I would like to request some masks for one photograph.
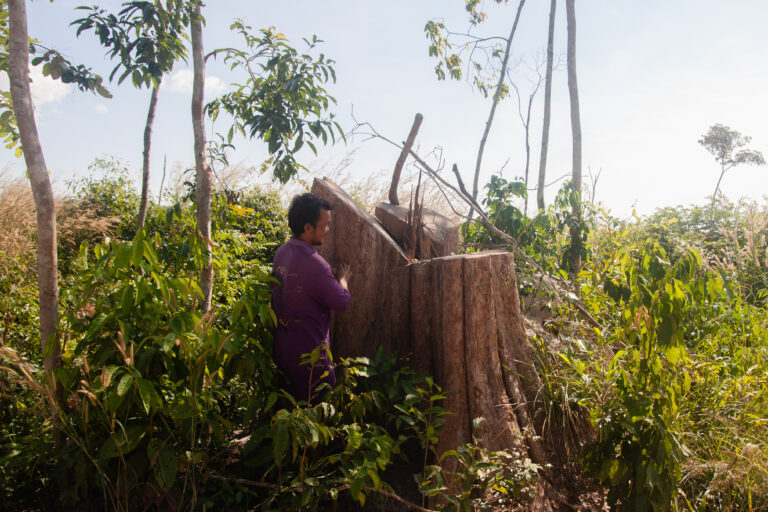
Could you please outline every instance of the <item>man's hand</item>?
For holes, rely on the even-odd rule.
[[[347,281],[351,276],[351,270],[349,264],[344,263],[340,266],[338,271],[337,271],[339,283],[342,288],[348,289]]]

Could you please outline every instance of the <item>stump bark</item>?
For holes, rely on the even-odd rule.
[[[399,246],[374,218],[361,209],[345,192],[328,179],[316,180],[311,191],[333,205],[332,232],[318,251],[333,266],[349,264],[353,273],[348,285],[353,298],[350,308],[332,319],[332,350],[339,356],[372,356],[380,346],[410,357],[414,369],[434,376],[436,383],[449,392],[442,406],[449,411],[438,448],[440,452],[480,438],[486,448],[496,450],[527,447],[530,458],[538,463],[547,462],[536,434],[541,425],[536,425],[537,399],[540,383],[525,334],[517,289],[513,253],[498,251],[451,256],[411,262]],[[481,416],[486,420],[473,431],[473,419]]]
[[[422,212],[423,232],[423,244],[419,253],[415,254],[415,258],[420,260],[440,257],[458,253],[458,227],[448,218],[432,210],[424,208]],[[411,227],[408,223],[408,209],[403,207],[386,203],[379,203],[375,209],[375,217],[402,249],[409,246],[414,242],[410,239]]]

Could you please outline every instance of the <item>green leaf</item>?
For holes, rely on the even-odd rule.
[[[288,445],[290,441],[289,434],[286,424],[282,421],[277,423],[273,436],[273,457],[275,462],[279,467],[287,454]]]
[[[149,444],[147,450],[148,456],[155,473],[155,477],[159,485],[164,489],[169,489],[173,484],[178,471],[177,457],[172,448],[172,447],[158,439],[153,439]]]
[[[125,395],[130,388],[133,382],[134,378],[132,374],[129,373],[124,375],[118,384],[117,389],[117,394],[121,397]]]
[[[124,431],[121,429],[114,432],[104,443],[99,453],[101,460],[107,460],[116,457],[125,455],[133,451],[146,434],[146,425],[135,425],[129,427]]]
[[[365,497],[362,493],[362,488],[364,484],[363,478],[357,478],[352,481],[350,488],[350,493],[353,499],[358,500],[363,507],[365,501]]]
[[[85,341],[91,338],[104,324],[109,317],[106,313],[100,313],[94,317],[90,324],[87,332],[82,341]]]
[[[138,378],[137,381],[139,392],[145,411],[148,415],[152,409],[158,409],[162,406],[162,402],[152,382],[142,378]]]

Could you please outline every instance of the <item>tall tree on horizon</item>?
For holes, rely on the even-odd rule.
[[[544,194],[547,156],[551,113],[551,98],[553,63],[553,51],[555,20],[557,0],[551,0],[548,29],[547,52],[547,58],[545,80],[544,106],[542,134],[540,156],[540,161],[537,186],[537,207],[540,212],[545,209]]]
[[[572,275],[575,277],[579,272],[581,267],[582,237],[582,221],[581,200],[582,178],[582,140],[576,67],[576,33],[575,0],[566,0],[567,34],[567,67],[572,135],[572,176],[571,183],[572,187],[571,202],[572,210],[570,258]]]
[[[709,152],[713,155],[721,167],[719,176],[710,207],[714,207],[721,182],[725,173],[735,166],[743,164],[761,166],[766,164],[765,159],[760,151],[749,149],[742,149],[751,141],[751,137],[743,135],[739,132],[721,124],[717,123],[710,127],[706,134],[702,135],[698,142]]]

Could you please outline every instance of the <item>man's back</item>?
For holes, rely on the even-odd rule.
[[[274,259],[274,274],[283,284],[273,284],[272,307],[276,314],[278,323],[275,333],[274,359],[277,365],[288,377],[290,391],[299,400],[308,400],[308,390],[322,380],[331,385],[335,384],[335,376],[332,363],[323,349],[318,366],[314,368],[299,364],[302,356],[323,345],[329,350],[330,309],[345,311],[350,303],[351,295],[335,278],[328,263],[320,256],[312,245],[298,238],[292,238],[279,248]]]

